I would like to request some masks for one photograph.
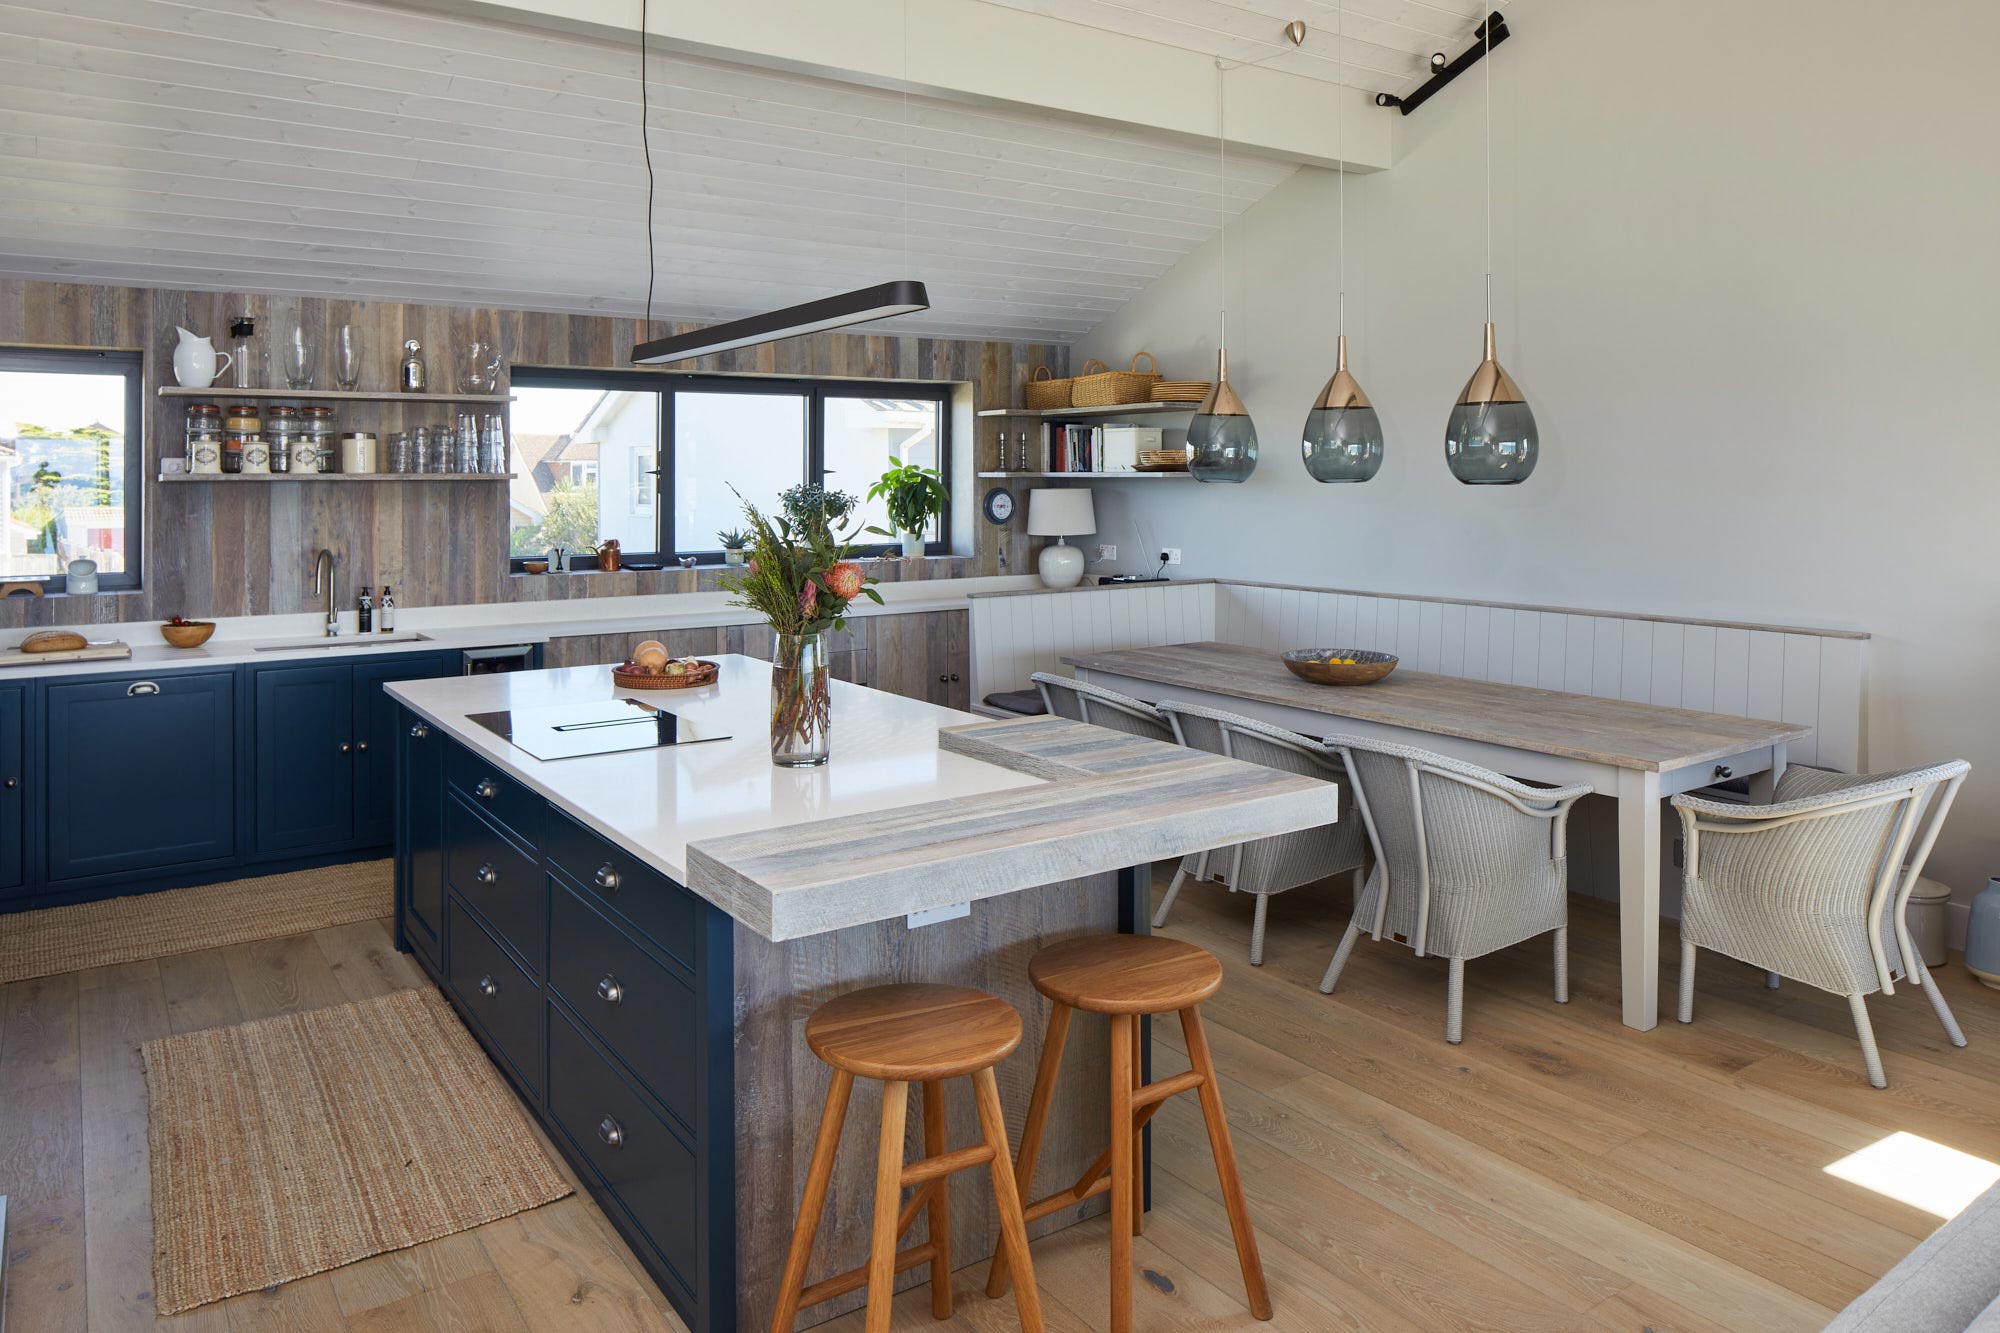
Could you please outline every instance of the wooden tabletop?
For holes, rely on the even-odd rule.
[[[1273,651],[1215,641],[1064,656],[1062,662],[1077,668],[1352,719],[1628,769],[1667,771],[1805,737],[1812,728],[1796,724],[1743,718],[1414,671],[1401,667],[1379,683],[1350,687],[1319,686],[1296,678]]]

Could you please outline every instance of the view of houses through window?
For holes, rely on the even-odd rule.
[[[615,536],[626,553],[710,556],[721,549],[721,534],[744,527],[743,500],[772,513],[783,490],[810,479],[861,497],[889,466],[909,461],[943,470],[947,401],[944,387],[896,385],[890,397],[850,382],[676,380],[658,389],[631,375],[588,376],[517,368],[513,385],[510,552],[516,558],[541,556],[557,546],[577,555]],[[884,501],[864,503],[859,526],[888,527]],[[858,532],[857,545],[887,545],[890,539]],[[942,525],[934,523],[926,539],[943,542]]]
[[[137,565],[127,557],[137,520],[127,512],[128,494],[136,505],[136,486],[128,475],[128,411],[136,399],[137,358],[112,353],[0,352],[0,581],[48,579],[63,574],[71,560],[94,560],[100,575],[116,580]]]

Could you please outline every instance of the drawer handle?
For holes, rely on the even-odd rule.
[[[607,1115],[597,1125],[597,1135],[604,1144],[615,1149],[623,1147],[625,1139],[622,1128],[614,1118]]]
[[[1733,770],[1730,766],[1717,764],[1714,769],[1714,777],[1718,780],[1727,780],[1733,776]]]
[[[497,785],[490,779],[482,779],[474,786],[474,794],[482,799],[491,800],[497,795]]]
[[[594,876],[594,883],[600,888],[610,892],[615,892],[619,889],[621,882],[621,877],[610,863],[606,863],[597,870]]]
[[[481,978],[477,984],[477,988],[482,995],[489,997],[497,995],[499,988],[497,984],[490,975]]]
[[[129,685],[126,692],[129,697],[153,696],[160,694],[160,688],[157,683],[150,681],[139,681]]]
[[[409,730],[409,736],[413,739],[422,740],[427,738],[430,734],[430,729],[427,724],[420,722],[413,725]]]
[[[480,865],[475,873],[475,877],[479,883],[490,886],[496,883],[498,878],[497,870],[491,863]]]
[[[624,997],[623,986],[612,975],[606,975],[597,983],[597,992],[601,1000],[610,1005],[619,1005]]]

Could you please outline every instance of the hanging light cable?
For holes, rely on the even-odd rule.
[[[1347,170],[1344,133],[1346,96],[1341,97],[1337,113],[1337,153],[1341,163],[1338,185],[1338,318],[1335,369],[1308,413],[1302,436],[1302,457],[1308,473],[1321,483],[1356,483],[1369,481],[1380,469],[1384,454],[1384,433],[1376,410],[1349,370],[1345,326],[1345,181]],[[1344,3],[1337,10],[1337,57],[1345,67]],[[1303,32],[1293,36],[1295,45],[1302,40]]]
[[[1471,485],[1520,484],[1531,475],[1538,461],[1539,439],[1534,415],[1520,389],[1497,361],[1492,306],[1493,241],[1492,210],[1492,40],[1500,15],[1494,10],[1481,25],[1480,35],[1485,47],[1486,286],[1482,360],[1462,390],[1448,420],[1445,445],[1448,467],[1460,482]]]
[[[1224,62],[1216,59],[1216,117],[1218,148],[1218,205],[1221,216],[1219,287],[1219,332],[1217,381],[1190,422],[1185,445],[1189,471],[1198,482],[1239,483],[1247,480],[1256,468],[1258,447],[1256,428],[1246,408],[1228,381],[1227,352],[1227,247],[1228,221]]]

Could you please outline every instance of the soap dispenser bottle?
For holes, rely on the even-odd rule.
[[[371,632],[373,627],[373,604],[369,588],[364,585],[360,590],[358,600],[358,632],[364,634]]]
[[[396,608],[392,588],[388,585],[384,585],[381,591],[378,610],[379,632],[383,634],[394,633]]]

